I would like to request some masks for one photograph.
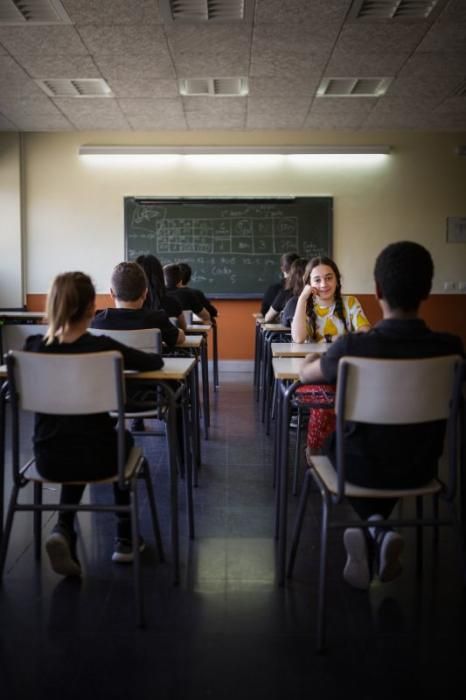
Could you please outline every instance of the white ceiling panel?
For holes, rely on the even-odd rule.
[[[105,129],[115,130],[113,129],[127,130],[129,125],[116,100],[112,99],[82,98],[77,99],[69,98],[54,98],[53,101],[56,105],[66,116],[69,120],[78,130]]]
[[[87,55],[87,50],[82,42],[76,29],[69,25],[42,25],[38,26],[0,26],[0,42],[7,48],[11,55],[20,61],[46,55],[59,57],[69,55]]]
[[[61,0],[70,18],[75,24],[94,24],[101,23],[106,25],[160,23],[161,19],[158,10],[157,0]]]
[[[72,24],[0,26],[0,112],[7,126],[14,116],[22,121],[14,124],[21,130],[46,130],[49,116],[51,129],[141,129],[148,130],[225,129],[293,129],[428,128],[457,130],[464,121],[463,101],[455,93],[466,79],[466,0],[450,0],[434,18],[407,21],[355,19],[351,14],[352,0],[256,0],[252,21],[192,22],[164,21],[157,0],[62,0]],[[317,87],[324,78],[392,78],[386,97],[355,97],[345,100],[316,98]],[[186,78],[208,79],[217,78],[248,79],[249,97],[221,100],[200,98],[184,99],[179,96],[178,81]],[[40,90],[33,79],[51,80],[56,79],[82,80],[102,78],[110,85],[115,97],[90,99],[72,98],[53,101]]]
[[[15,125],[4,116],[0,113],[0,131],[17,131],[18,127]]]
[[[167,52],[166,40],[162,28],[158,26],[141,24],[143,25],[118,25],[114,26],[104,25],[85,25],[79,27],[79,32],[84,43],[92,55],[96,56],[133,54],[142,56],[147,52],[151,53],[157,50],[161,52]]]

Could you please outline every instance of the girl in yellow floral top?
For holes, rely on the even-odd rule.
[[[341,275],[335,262],[327,257],[314,257],[307,265],[303,276],[304,288],[298,300],[291,328],[293,341],[301,343],[310,340],[314,342],[323,342],[330,337],[346,334],[352,331],[369,331],[370,325],[357,298],[353,296],[342,296],[341,291]]]
[[[308,340],[315,342],[331,342],[332,338],[353,331],[365,332],[369,330],[370,324],[357,298],[353,296],[342,296],[341,291],[341,277],[338,267],[330,258],[323,256],[311,259],[305,269],[303,277],[304,287],[298,300],[291,328],[293,342],[304,342]],[[299,404],[310,405],[307,440],[307,444],[313,453],[320,452],[326,438],[335,428],[335,414],[331,408],[318,408],[316,404],[328,404],[334,396],[335,387],[327,385],[305,385],[297,389],[296,396]]]

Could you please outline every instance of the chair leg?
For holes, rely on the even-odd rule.
[[[142,590],[141,571],[139,543],[138,503],[137,490],[137,480],[133,478],[130,496],[130,504],[132,531],[133,567],[135,598],[137,626],[143,628],[145,623],[144,616],[144,611]]]
[[[149,468],[149,464],[144,458],[142,475],[146,484],[148,499],[156,545],[161,563],[165,561],[163,546],[160,529],[158,515],[156,507],[156,503],[154,495],[152,481]]]
[[[19,490],[20,486],[14,485],[11,493],[7,515],[0,548],[0,579],[3,574],[4,567],[6,559],[7,552],[13,521]]]
[[[329,507],[327,499],[323,499],[322,508],[321,537],[319,576],[318,603],[317,622],[317,646],[316,651],[320,653],[324,650],[325,642],[325,600],[326,586],[327,564],[327,550],[328,528],[328,515]]]
[[[194,539],[195,534],[194,529],[193,489],[193,456],[190,447],[190,441],[188,423],[187,407],[186,404],[183,408],[183,433],[184,455],[186,474],[185,483],[186,481],[186,494],[188,523],[188,530],[190,539]]]
[[[307,470],[304,478],[298,506],[298,510],[295,521],[292,537],[289,557],[287,571],[287,576],[289,579],[292,575],[295,559],[300,537],[303,522],[309,493],[311,475],[309,470]]]
[[[416,570],[418,575],[421,575],[423,566],[423,527],[419,524],[416,528]],[[423,515],[423,501],[421,496],[416,496],[416,519],[422,519]]]
[[[34,545],[35,560],[40,562],[41,556],[41,544],[42,514],[40,510],[35,510],[33,514]],[[38,482],[33,482],[34,502],[35,505],[42,505],[42,484]]]
[[[296,496],[298,487],[298,477],[300,464],[301,438],[302,416],[302,411],[300,407],[298,407],[297,418],[297,428],[295,446],[293,473],[292,492],[293,496]]]

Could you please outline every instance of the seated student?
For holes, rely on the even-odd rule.
[[[145,309],[157,311],[161,309],[165,311],[169,318],[175,319],[179,328],[184,331],[186,330],[186,322],[183,313],[183,309],[178,301],[172,296],[167,295],[163,269],[161,264],[157,257],[151,254],[137,256],[136,262],[141,266],[146,274],[148,282],[148,293],[143,305]]]
[[[117,436],[112,418],[106,413],[89,415],[59,416],[37,413],[35,419],[33,443],[37,469],[42,476],[51,480],[70,481],[92,479],[104,479],[114,475],[117,469]],[[90,353],[117,350],[122,354],[126,369],[147,370],[159,369],[164,365],[160,354],[143,352],[126,346],[106,336],[95,336],[86,331],[95,313],[95,290],[90,278],[82,272],[69,272],[57,276],[53,282],[47,298],[47,317],[49,325],[45,336],[33,335],[26,339],[25,350],[34,352],[55,354]],[[75,511],[68,511],[59,513],[58,520],[46,542],[46,547],[53,571],[66,576],[81,576],[81,567],[76,555],[76,534],[74,528]],[[117,534],[112,560],[121,563],[133,561],[130,517],[126,515],[117,516]],[[61,489],[61,502],[78,505],[86,485],[64,484]],[[125,505],[129,503],[129,492],[120,490],[118,484],[113,485],[116,504]],[[126,448],[128,453],[133,444],[133,437],[126,431]],[[141,538],[141,552],[145,544]]]
[[[272,303],[265,316],[265,321],[269,323],[279,322],[290,327],[296,306],[297,300],[303,288],[303,277],[306,265],[308,261],[304,258],[297,258],[291,265],[288,277],[285,278],[284,287],[277,295]]]
[[[432,357],[463,353],[462,340],[455,335],[431,331],[418,316],[420,303],[429,296],[433,274],[433,263],[429,252],[420,244],[405,241],[388,245],[376,258],[374,273],[376,294],[384,318],[365,334],[347,334],[335,340],[324,356],[308,355],[301,371],[301,379],[305,382],[336,382],[339,359],[344,356],[403,359]],[[437,475],[438,460],[442,452],[445,429],[444,421],[410,426],[380,426],[354,423],[347,426],[345,449],[346,479],[352,483],[366,487],[385,488],[414,488],[422,485]],[[397,577],[401,571],[400,556],[403,549],[403,540],[400,534],[390,529],[377,528],[377,520],[389,518],[397,499],[364,499],[351,499],[352,507],[360,517],[374,520],[374,526],[369,531],[351,527],[345,531],[344,537],[347,559],[343,574],[346,581],[357,588],[366,589],[370,585],[373,558],[377,566],[378,577],[382,581],[389,581]],[[323,450],[334,459],[336,446],[333,433]]]
[[[134,262],[121,262],[112,271],[110,292],[117,308],[108,308],[97,313],[91,324],[93,328],[113,330],[133,330],[153,328],[160,330],[163,342],[170,348],[184,341],[184,332],[176,328],[170,321],[164,309],[152,310],[143,307],[148,291],[148,284],[146,274],[140,265]]]
[[[182,286],[180,268],[178,264],[166,264],[163,269],[166,287],[168,295],[174,297],[180,304],[183,310],[190,310],[206,322],[210,322],[210,314],[196,295],[190,288]]]
[[[357,298],[353,296],[342,295],[341,274],[335,262],[326,256],[320,256],[310,260],[304,271],[302,291],[296,302],[296,309],[291,324],[292,338],[294,342],[302,343],[308,340],[315,342],[328,342],[337,337],[352,331],[368,332],[370,325]],[[312,407],[309,413],[307,445],[315,453],[321,450],[326,437],[335,429],[335,415],[333,409]],[[328,403],[327,397],[334,393],[334,387],[323,384],[299,388],[297,392],[303,403]]]
[[[280,271],[282,275],[281,281],[274,283],[268,287],[264,294],[261,306],[261,313],[264,317],[279,292],[283,289],[285,280],[288,276],[292,262],[299,257],[297,253],[284,253],[280,259]]]
[[[201,290],[190,287],[188,288],[198,297],[199,301],[209,313],[212,320],[218,316],[218,310],[207,298]],[[180,262],[178,265],[180,269],[181,277],[181,281],[180,288],[186,288],[189,284],[192,274],[192,269],[188,263]]]

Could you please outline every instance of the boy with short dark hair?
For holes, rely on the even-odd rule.
[[[206,297],[202,290],[189,287],[189,289],[198,299],[198,300],[209,313],[212,320],[218,316],[218,310]],[[180,280],[181,284],[181,288],[187,288],[192,276],[192,267],[187,263],[181,262],[177,264],[179,265],[181,278]]]
[[[210,322],[211,318],[209,313],[203,304],[192,290],[182,285],[182,279],[180,265],[173,263],[163,266],[165,282],[167,289],[167,293],[177,299],[181,305],[183,310],[190,310],[205,322]]]
[[[384,318],[366,333],[352,333],[339,337],[329,348],[325,355],[308,355],[299,375],[303,382],[336,382],[339,359],[344,356],[401,359],[433,357],[458,354],[463,356],[463,346],[460,337],[451,334],[431,331],[418,315],[420,304],[429,296],[433,275],[433,262],[429,252],[422,245],[408,241],[402,241],[387,246],[377,257],[374,270],[376,294]],[[345,460],[347,480],[354,484],[371,488],[413,488],[423,485],[437,475],[438,461],[442,453],[445,428],[444,420],[431,423],[385,426],[349,422],[345,428]],[[374,520],[374,527],[367,533],[358,528],[346,529],[344,536],[347,559],[343,574],[346,581],[356,587],[364,589],[369,587],[371,576],[369,553],[373,553],[378,565],[378,576],[381,581],[393,580],[401,571],[400,558],[403,547],[403,540],[400,534],[392,530],[377,528],[377,520],[388,518],[397,499],[363,499],[351,499],[352,506],[361,518]],[[334,433],[324,447],[325,452],[335,461],[336,446]]]

